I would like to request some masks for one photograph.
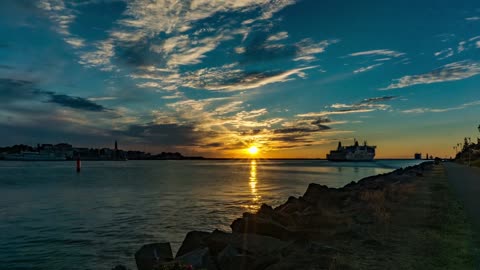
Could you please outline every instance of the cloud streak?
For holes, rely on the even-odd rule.
[[[465,61],[461,61],[448,64],[432,71],[427,73],[417,75],[413,75],[405,76],[395,80],[388,86],[379,90],[389,90],[403,88],[412,86],[417,85],[437,83],[444,82],[454,81],[466,79],[480,74],[480,68],[479,64],[475,62]]]
[[[385,49],[380,49],[376,50],[373,50],[357,52],[349,54],[349,56],[353,57],[360,56],[380,56],[399,57],[405,55],[404,53],[398,52],[393,50]]]
[[[465,103],[455,107],[439,108],[417,108],[405,110],[401,111],[404,113],[411,114],[432,113],[440,113],[452,111],[461,110],[465,109],[469,107],[478,106],[480,105],[480,100],[476,101],[470,102],[469,103]]]
[[[356,103],[351,104],[337,103],[328,106],[329,110],[322,111],[318,112],[313,112],[301,114],[297,114],[298,117],[324,117],[332,115],[341,115],[348,114],[365,113],[380,110],[384,111],[390,109],[391,107],[390,105],[382,103],[381,102],[391,101],[397,98],[397,96],[384,96],[378,97],[368,98]]]

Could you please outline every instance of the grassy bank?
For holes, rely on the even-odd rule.
[[[472,166],[480,167],[480,159],[472,162]]]
[[[374,269],[474,269],[474,258],[472,250],[473,233],[462,205],[456,200],[449,187],[443,166],[439,164],[424,172],[423,176],[417,176],[412,183],[409,192],[403,192],[402,198],[397,202],[380,204],[377,208],[383,209],[384,215],[390,217],[387,221],[371,229],[371,235],[379,244],[378,250],[367,249],[367,254],[362,254],[357,260],[362,263],[354,268]]]

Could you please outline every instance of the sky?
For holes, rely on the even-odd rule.
[[[377,146],[377,158],[411,158],[416,151],[442,157],[454,156],[453,146],[465,136],[476,137],[480,116],[480,2],[471,0],[380,1],[296,0],[131,0],[93,0],[73,1],[51,0],[1,0],[0,8],[0,145],[68,142],[76,146],[111,147],[117,139],[121,148],[152,152],[173,151],[208,157],[243,157],[249,154],[244,150],[253,145],[259,148],[259,158],[322,158],[341,141],[350,145],[356,139]]]

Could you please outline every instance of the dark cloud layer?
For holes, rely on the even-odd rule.
[[[101,105],[80,97],[76,97],[60,94],[48,93],[48,94],[50,98],[48,102],[57,104],[66,107],[82,110],[98,112],[102,111],[106,111],[107,109]]]
[[[395,99],[399,97],[397,96],[382,96],[384,97],[380,97],[368,98],[361,101],[360,104],[372,103],[379,102],[389,101]]]
[[[0,103],[4,104],[19,100],[26,101],[44,101],[62,106],[80,110],[91,111],[96,112],[107,111],[108,109],[96,103],[84,98],[71,96],[63,94],[59,94],[51,91],[46,91],[39,89],[33,81],[11,79],[9,78],[0,78]]]
[[[205,135],[204,133],[197,131],[193,125],[167,124],[150,124],[140,125],[134,124],[136,125],[130,125],[125,131],[112,131],[113,135],[124,136],[136,140],[157,145],[172,146],[193,146],[198,144]]]

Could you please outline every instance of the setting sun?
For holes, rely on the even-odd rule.
[[[254,155],[256,155],[257,154],[259,150],[257,146],[252,146],[247,149],[249,154]]]

